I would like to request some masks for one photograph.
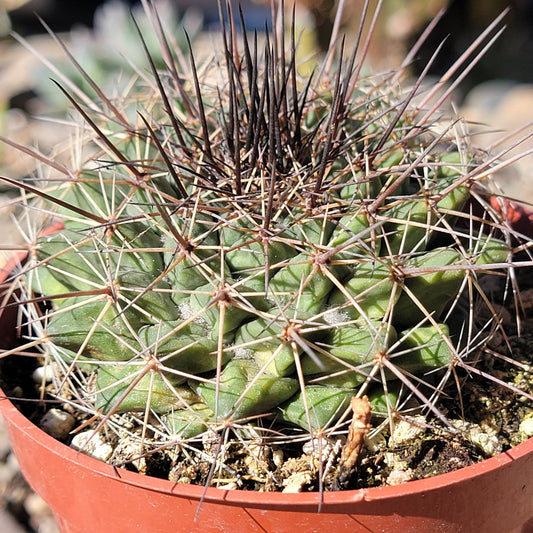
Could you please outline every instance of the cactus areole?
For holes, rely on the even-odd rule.
[[[481,377],[491,386],[499,381],[489,373],[493,361],[513,355],[499,355],[507,334],[487,280],[503,279],[501,295],[513,304],[516,268],[530,265],[528,240],[509,226],[504,199],[489,202],[486,181],[499,159],[474,151],[460,119],[443,119],[440,86],[421,89],[427,70],[405,91],[397,84],[403,70],[371,77],[361,68],[367,46],[333,46],[311,76],[300,75],[295,28],[278,12],[280,23],[272,32],[250,38],[235,15],[223,20],[221,54],[207,64],[174,52],[155,11],[148,7],[169,67],[158,71],[150,58],[129,92],[113,99],[96,90],[92,100],[58,83],[80,118],[79,164],[71,167],[40,157],[51,169],[35,184],[19,180],[29,214],[44,213],[44,225],[60,219],[63,229],[32,241],[28,260],[11,285],[21,292],[22,323],[31,323],[30,345],[38,347],[44,365],[55,372],[42,391],[69,411],[77,407],[91,436],[79,448],[91,454],[91,443],[106,434],[113,443],[128,437],[135,452],[115,452],[110,462],[149,472],[149,458],[162,453],[168,465],[166,476],[183,483],[262,490],[329,490],[358,487],[352,479],[364,448],[406,421],[454,435],[463,431],[448,414],[450,398],[461,406],[463,385],[471,376]],[[283,461],[302,454],[309,458],[315,481],[277,487],[275,479]],[[248,477],[236,474],[226,457],[239,453],[249,468]],[[531,392],[504,384],[531,405]]]

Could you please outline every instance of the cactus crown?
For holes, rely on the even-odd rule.
[[[362,399],[365,425],[371,408],[374,426],[381,430],[419,412],[456,432],[438,405],[442,394],[461,396],[460,385],[468,372],[475,373],[492,341],[503,331],[502,321],[483,284],[487,274],[504,275],[512,284],[513,252],[527,248],[506,222],[503,202],[489,203],[485,183],[497,158],[482,157],[470,147],[462,122],[436,120],[440,104],[427,106],[436,89],[418,106],[413,103],[426,73],[405,93],[397,84],[398,74],[362,77],[363,52],[337,49],[334,73],[326,60],[308,80],[298,76],[294,24],[289,32],[266,32],[263,45],[246,33],[242,13],[223,24],[221,58],[201,66],[174,54],[155,10],[148,8],[168,67],[157,71],[148,53],[150,72],[132,84],[132,92],[112,101],[93,85],[98,97],[82,103],[59,85],[79,114],[91,157],[73,169],[48,161],[54,174],[37,186],[21,181],[30,210],[63,222],[60,231],[36,238],[23,273],[13,285],[25,289],[27,320],[32,322],[46,364],[56,368],[49,394],[84,411],[98,433],[105,425],[118,434],[137,435],[142,454],[178,446],[190,453],[222,455],[221,446],[232,440],[245,448],[304,442],[317,437],[343,438],[355,413],[353,398]],[[489,320],[477,321],[475,308],[482,304],[490,310]],[[237,46],[236,17],[242,21],[242,44]]]

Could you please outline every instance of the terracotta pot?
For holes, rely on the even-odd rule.
[[[533,438],[509,451],[475,465],[453,472],[396,486],[325,493],[322,500],[318,493],[291,494],[232,491],[177,484],[115,468],[76,451],[49,436],[24,417],[0,390],[0,408],[12,446],[22,472],[31,486],[50,506],[63,533],[83,533],[106,532],[110,533],[229,532],[243,533],[254,532],[342,532],[431,533],[436,532],[533,533]],[[4,344],[14,337],[16,313],[2,313],[0,321],[0,342]],[[6,274],[5,270],[0,275],[0,283]]]

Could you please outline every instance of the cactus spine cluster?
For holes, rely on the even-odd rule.
[[[398,88],[393,76],[363,78],[357,54],[338,54],[335,74],[324,67],[312,79],[301,79],[297,71],[294,34],[267,35],[263,48],[243,31],[241,46],[237,46],[235,25],[229,22],[222,34],[223,51],[219,66],[198,67],[192,56],[189,66],[173,55],[163,31],[159,35],[169,68],[158,72],[148,56],[151,72],[118,102],[101,95],[91,109],[66,94],[81,117],[98,152],[76,170],[54,166],[62,175],[39,188],[21,185],[37,197],[39,208],[62,220],[62,230],[36,240],[27,269],[30,312],[41,326],[43,348],[58,370],[56,395],[97,414],[102,424],[120,413],[137,412],[160,432],[183,442],[223,431],[244,440],[339,434],[346,430],[351,397],[368,395],[375,415],[392,421],[399,411],[422,409],[445,421],[436,404],[439,396],[465,362],[472,363],[501,326],[497,314],[481,325],[475,321],[474,300],[488,301],[479,280],[488,272],[506,273],[512,269],[510,236],[501,215],[486,202],[483,181],[491,167],[467,146],[460,122],[442,123],[412,103],[420,84],[407,94]],[[53,302],[44,315],[39,305],[44,299]]]

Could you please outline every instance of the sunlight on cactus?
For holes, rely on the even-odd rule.
[[[516,267],[530,265],[528,241],[508,226],[504,199],[491,204],[488,180],[499,159],[472,149],[464,122],[441,118],[440,85],[422,90],[425,73],[407,92],[398,83],[403,69],[380,76],[361,77],[365,43],[351,52],[336,44],[310,79],[300,79],[295,62],[297,36],[278,10],[279,27],[260,39],[244,32],[242,14],[231,13],[222,31],[222,52],[216,60],[202,64],[174,55],[154,9],[146,5],[168,66],[159,71],[147,54],[151,74],[138,80],[121,98],[93,97],[90,107],[59,85],[80,117],[78,139],[73,151],[80,162],[86,149],[92,156],[70,169],[38,156],[45,167],[36,181],[19,181],[29,213],[45,219],[26,233],[32,242],[30,258],[12,287],[23,290],[25,320],[31,324],[46,365],[53,365],[57,372],[46,393],[84,411],[88,428],[137,436],[144,454],[181,445],[190,455],[208,456],[219,472],[203,482],[224,476],[223,446],[232,441],[246,448],[343,438],[351,420],[351,399],[369,397],[375,432],[386,431],[398,421],[422,412],[430,423],[458,432],[439,405],[442,396],[460,398],[464,376],[486,372],[481,365],[495,339],[506,335],[492,295],[483,286],[488,276],[508,279],[502,298],[512,302],[518,295],[514,274]],[[59,220],[62,228],[44,236],[41,229]],[[490,320],[478,318],[478,305],[490,308]],[[498,21],[482,37],[489,39]]]

